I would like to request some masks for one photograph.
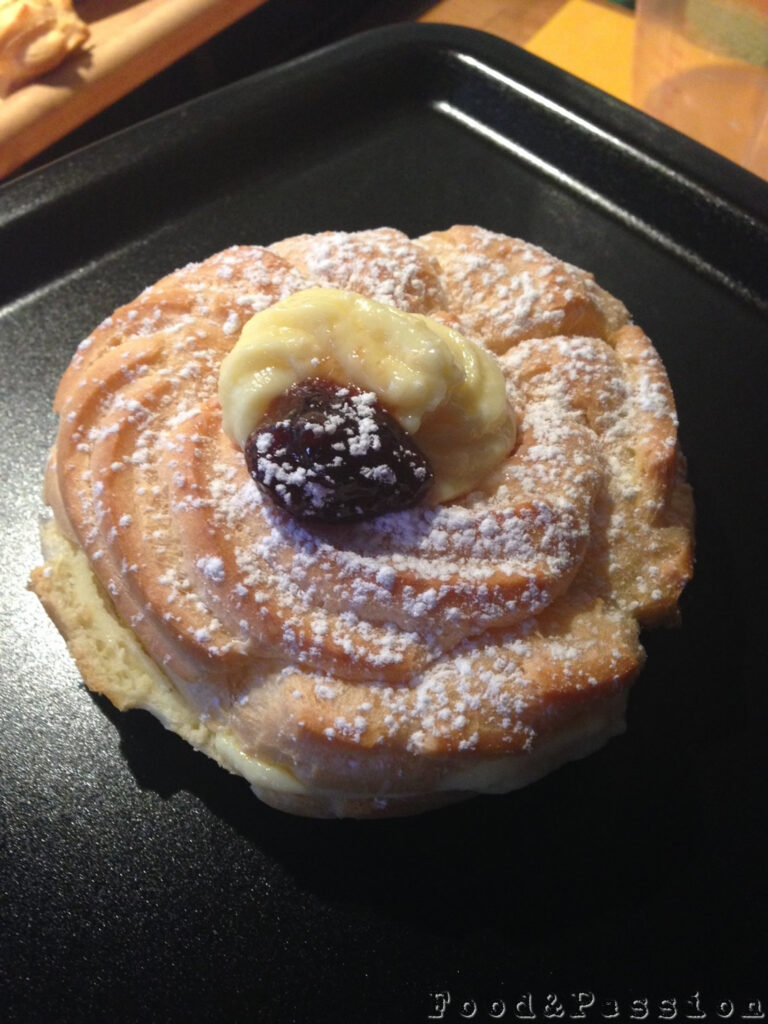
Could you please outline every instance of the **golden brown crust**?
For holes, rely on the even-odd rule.
[[[630,319],[624,305],[597,286],[591,274],[562,262],[541,249],[523,241],[494,233],[472,226],[457,225],[445,231],[429,233],[417,240],[439,264],[448,307],[458,309],[461,327],[471,337],[477,337],[493,352],[502,353],[522,340],[563,335],[583,335],[606,338]]]
[[[524,243],[475,228],[458,227],[413,240],[391,229],[297,237],[265,249],[238,246],[169,275],[110,317],[79,349],[56,394],[60,430],[47,478],[47,495],[58,523],[57,557],[33,576],[33,585],[68,639],[88,684],[122,706],[144,706],[230,769],[244,773],[262,798],[296,813],[375,815],[411,812],[478,792],[511,789],[595,747],[620,730],[627,690],[643,662],[638,627],[672,620],[692,563],[692,504],[677,443],[674,403],[662,363],[647,337],[589,276]],[[241,453],[222,433],[216,387],[219,364],[248,316],[292,292],[317,284],[353,288],[406,310],[442,316],[499,355],[521,427],[515,451],[474,493],[441,508],[410,510],[352,526],[301,527],[263,498],[248,474]],[[83,621],[96,603],[104,604],[115,623],[148,661],[150,681],[136,692],[117,673]]]

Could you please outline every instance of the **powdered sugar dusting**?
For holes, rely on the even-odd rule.
[[[636,619],[673,603],[684,580],[677,553],[684,544],[667,512],[676,462],[675,412],[658,355],[635,327],[612,332],[590,278],[529,245],[476,229],[459,229],[412,241],[393,229],[299,237],[265,249],[238,246],[175,272],[103,323],[79,348],[61,386],[56,511],[69,522],[121,617],[211,721],[226,720],[230,729],[266,730],[268,696],[284,686],[291,709],[270,741],[278,747],[310,732],[328,745],[424,755],[529,749],[573,709],[625,685],[639,664]],[[520,424],[515,450],[469,496],[435,508],[416,507],[352,525],[302,526],[262,494],[246,470],[242,453],[223,436],[216,389],[218,368],[248,316],[315,283],[352,289],[405,310],[441,315],[499,356]],[[364,396],[356,396],[360,429],[344,443],[365,453],[377,446]],[[260,456],[271,454],[266,436],[256,445]],[[384,477],[388,467],[372,465],[368,472]],[[295,467],[275,468],[288,480]]]

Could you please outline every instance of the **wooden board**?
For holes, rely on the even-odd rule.
[[[214,35],[262,4],[265,0],[84,0],[76,9],[91,30],[91,36],[83,50],[37,81],[23,86],[0,101],[0,178],[5,176],[75,128]]]

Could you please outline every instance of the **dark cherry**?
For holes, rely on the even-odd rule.
[[[299,519],[332,522],[359,520],[411,507],[423,497],[434,477],[427,460],[414,444],[412,438],[388,412],[380,406],[373,395],[352,387],[341,388],[326,380],[315,378],[297,384],[271,404],[264,422],[249,436],[245,448],[246,463],[253,478],[278,504]]]

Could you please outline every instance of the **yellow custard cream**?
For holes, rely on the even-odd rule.
[[[507,397],[504,375],[494,357],[441,322],[422,315],[405,313],[350,291],[314,287],[292,295],[255,315],[246,323],[235,346],[222,363],[218,387],[225,431],[241,448],[263,420],[272,401],[294,385],[310,378],[324,378],[342,387],[351,385],[375,394],[380,404],[409,432],[432,466],[435,482],[428,498],[436,503],[470,492],[513,448],[516,432],[515,416]]]

